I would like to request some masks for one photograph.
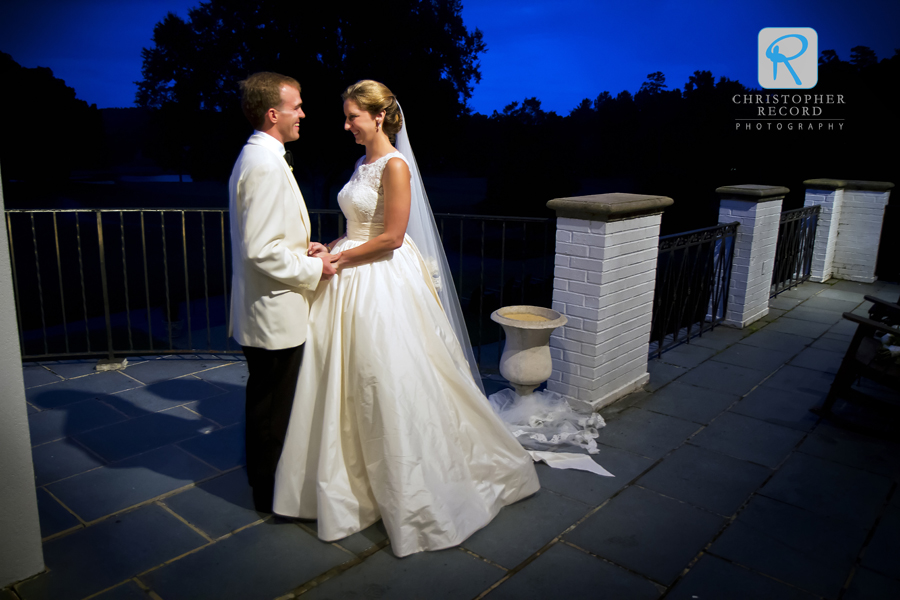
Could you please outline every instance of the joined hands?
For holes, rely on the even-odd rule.
[[[308,249],[308,256],[321,259],[323,263],[322,279],[330,279],[337,271],[337,262],[340,258],[342,253],[331,254],[326,246],[317,242],[312,242]]]

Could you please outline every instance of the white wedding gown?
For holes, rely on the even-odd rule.
[[[318,536],[330,542],[358,532],[382,518],[396,556],[453,547],[490,522],[502,507],[536,492],[540,488],[532,459],[497,416],[474,381],[468,363],[435,294],[431,278],[413,241],[407,236],[402,246],[380,260],[344,270],[319,286],[310,310],[308,339],[285,444],[276,475],[274,510],[277,514],[318,520]],[[337,197],[347,221],[347,235],[334,250],[341,251],[360,245],[383,231],[384,200],[380,177],[390,158],[406,159],[396,151],[368,165],[360,163]]]

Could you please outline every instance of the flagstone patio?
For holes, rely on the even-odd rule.
[[[744,331],[721,327],[650,362],[650,384],[601,412],[609,424],[600,432],[598,460],[615,478],[537,466],[543,487],[537,494],[503,510],[492,523],[455,549],[395,559],[380,524],[335,544],[323,543],[315,537],[315,523],[283,520],[254,511],[243,467],[243,400],[246,364],[233,355],[135,358],[124,371],[94,372],[93,362],[73,361],[23,365],[46,572],[0,592],[0,600],[74,599],[239,600],[384,598],[388,599],[559,598],[900,599],[900,444],[845,431],[809,413],[825,396],[855,327],[840,316],[845,311],[866,314],[865,293],[895,301],[900,294],[897,284],[830,281],[825,284],[806,283],[773,299],[769,316]],[[890,391],[870,385],[871,392],[893,398]],[[489,394],[503,384],[488,378]]]

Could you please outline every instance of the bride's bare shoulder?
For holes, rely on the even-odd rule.
[[[384,177],[390,177],[395,176],[409,178],[410,176],[410,170],[405,160],[398,156],[392,156],[387,162],[384,172]]]

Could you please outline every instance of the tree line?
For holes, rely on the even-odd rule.
[[[855,47],[846,61],[831,50],[821,52],[818,86],[805,92],[842,94],[845,104],[827,107],[829,119],[842,119],[842,130],[747,130],[739,126],[755,109],[733,99],[748,94],[785,93],[755,89],[699,69],[683,85],[670,87],[664,72],[651,73],[636,93],[600,91],[595,98],[585,98],[566,115],[543,110],[537,97],[521,99],[489,115],[473,113],[467,103],[481,76],[479,59],[487,49],[481,31],[464,26],[460,0],[396,0],[389,9],[359,0],[321,5],[314,18],[296,12],[296,4],[282,0],[209,0],[190,10],[186,21],[171,13],[155,26],[151,46],[143,50],[143,67],[135,101],[141,113],[118,120],[145,123],[125,137],[117,130],[103,131],[97,109],[74,99],[74,92],[49,72],[21,68],[7,55],[0,56],[0,68],[8,80],[62,89],[73,110],[66,114],[67,131],[51,145],[62,155],[60,174],[70,167],[114,161],[123,148],[134,145],[163,168],[189,173],[194,180],[224,181],[250,129],[239,108],[237,81],[261,69],[298,76],[308,117],[301,125],[301,140],[293,144],[297,176],[312,207],[334,207],[334,197],[360,150],[339,132],[343,117],[338,94],[346,85],[362,78],[379,79],[394,89],[415,129],[410,132],[424,174],[484,178],[488,189],[480,213],[546,215],[545,201],[556,197],[605,192],[626,192],[671,195],[677,202],[664,222],[670,232],[715,223],[716,186],[741,183],[783,184],[794,190],[787,205],[802,203],[802,180],[816,177],[897,180],[896,151],[898,116],[895,107],[900,76],[900,52],[881,60],[866,46]],[[11,140],[23,139],[16,119],[6,120],[0,157],[5,178],[27,176],[29,167]],[[9,95],[1,101],[9,109],[16,100]]]

